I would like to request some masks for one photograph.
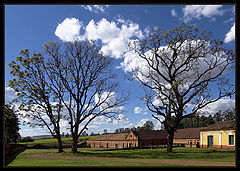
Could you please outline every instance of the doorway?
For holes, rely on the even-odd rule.
[[[208,147],[213,147],[213,136],[208,136]]]

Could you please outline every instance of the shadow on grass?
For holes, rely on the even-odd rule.
[[[26,150],[27,148],[26,146],[17,144],[8,144],[8,150],[5,150],[5,166],[7,166],[14,160],[15,160],[18,155]]]
[[[62,155],[70,155],[82,157],[99,157],[120,158],[134,158],[153,159],[166,159],[187,160],[197,160],[206,161],[210,160],[215,161],[222,161],[226,160],[230,161],[234,160],[232,156],[234,156],[235,152],[234,150],[230,150],[208,149],[193,149],[181,148],[183,149],[174,148],[172,153],[168,153],[163,149],[115,149],[107,150],[109,149],[85,150],[86,151],[80,149],[78,153],[73,154],[71,153],[66,153]]]

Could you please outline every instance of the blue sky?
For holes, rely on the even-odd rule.
[[[118,79],[120,82],[120,88],[131,92],[128,103],[124,106],[126,113],[120,116],[120,122],[109,123],[105,118],[96,119],[89,127],[88,133],[95,132],[103,133],[103,129],[108,129],[109,133],[120,127],[126,127],[141,126],[148,120],[154,121],[155,129],[160,129],[160,124],[152,118],[151,113],[147,110],[145,104],[138,98],[144,96],[144,91],[137,80],[129,81],[124,78],[125,71],[123,65],[126,51],[124,50],[129,40],[142,39],[148,30],[158,26],[168,30],[180,25],[183,21],[188,24],[193,24],[201,30],[204,29],[213,33],[214,37],[224,41],[224,48],[235,50],[235,10],[234,5],[212,5],[214,6],[204,5],[197,6],[185,5],[88,5],[5,5],[5,100],[7,104],[15,95],[12,89],[8,88],[8,81],[13,78],[9,73],[10,69],[7,65],[19,55],[19,51],[26,48],[33,52],[41,52],[44,42],[53,41],[58,41],[63,42],[91,38],[97,40],[102,46],[102,50],[115,60],[113,70],[118,73]],[[235,95],[232,99],[226,98],[213,105],[210,111],[213,113],[220,109],[231,108],[235,106]],[[21,125],[21,130],[20,132],[22,136],[48,134],[48,131],[38,128],[32,128]],[[233,70],[225,75],[230,78],[232,83],[235,83],[235,70]]]

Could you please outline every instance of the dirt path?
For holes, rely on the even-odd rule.
[[[235,164],[236,163],[232,162],[227,162],[209,161],[199,161],[181,160],[171,160],[153,159],[140,159],[122,158],[112,158],[94,157],[88,157],[70,156],[51,155],[36,154],[32,154],[34,155],[24,155],[24,158],[30,158],[45,159],[49,159],[72,160],[97,160],[110,161],[129,162],[148,163],[156,163],[171,164],[175,164],[185,166],[233,166],[234,168]]]

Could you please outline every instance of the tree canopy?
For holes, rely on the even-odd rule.
[[[166,31],[160,28],[155,28],[149,33],[148,37],[143,40],[132,41],[129,46],[132,51],[138,60],[138,66],[132,69],[131,74],[132,72],[134,78],[141,82],[143,86],[147,88],[145,96],[142,98],[146,103],[149,110],[153,113],[153,117],[163,124],[169,135],[168,152],[172,151],[172,145],[174,132],[182,119],[192,116],[201,109],[210,104],[217,101],[222,98],[227,96],[231,97],[235,92],[234,86],[229,80],[224,78],[222,75],[231,70],[232,65],[234,61],[235,56],[232,50],[228,50],[223,47],[223,41],[218,39],[214,39],[212,33],[204,30],[200,31],[197,27],[183,23],[182,24],[168,31]],[[213,94],[209,86],[215,86],[215,94]],[[187,110],[191,105],[191,111]]]
[[[5,118],[5,130],[6,142],[9,143],[17,143],[17,142],[21,137],[19,133],[20,128],[19,127],[19,119],[18,119],[16,110],[8,104],[5,104],[4,108]]]

